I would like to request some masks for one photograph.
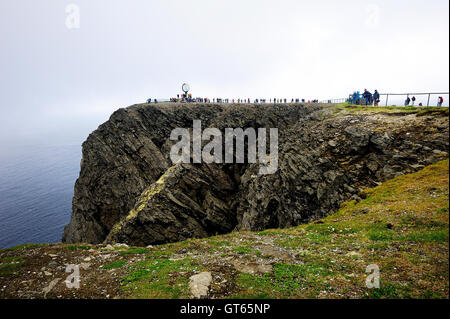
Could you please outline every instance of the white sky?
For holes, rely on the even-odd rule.
[[[50,135],[62,130],[67,134],[78,128],[84,135],[101,123],[117,108],[144,101],[148,97],[166,98],[178,94],[183,82],[189,82],[194,96],[242,98],[258,98],[263,97],[321,99],[345,97],[354,90],[377,89],[381,92],[449,91],[449,0],[386,0],[382,1],[342,0],[289,1],[277,0],[193,0],[186,1],[128,0],[1,0],[0,5],[0,88],[2,115],[0,122],[0,144],[13,136],[25,137],[46,132]],[[71,3],[78,5],[80,10],[80,29],[67,29],[66,6]]]

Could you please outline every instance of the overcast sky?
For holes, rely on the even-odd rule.
[[[186,0],[182,1],[132,0],[1,0],[0,5],[0,88],[2,115],[0,119],[0,144],[14,137],[26,139],[43,134],[62,141],[76,141],[102,122],[117,108],[144,101],[148,97],[166,98],[178,94],[183,82],[189,82],[194,96],[242,98],[277,97],[317,98],[321,99],[345,97],[354,90],[377,89],[381,92],[449,91],[449,0],[324,1],[242,0]]]

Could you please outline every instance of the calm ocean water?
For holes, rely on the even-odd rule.
[[[69,222],[74,185],[79,173],[81,154],[81,145],[69,145],[65,146],[36,146],[23,148],[19,151],[10,151],[6,154],[0,156],[0,249],[26,243],[52,243],[61,241],[62,232],[65,225]]]

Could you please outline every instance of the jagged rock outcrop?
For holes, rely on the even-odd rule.
[[[410,115],[389,115],[374,114],[370,115],[352,115],[331,117],[324,120],[303,120],[289,130],[280,146],[279,170],[276,174],[260,176],[255,175],[256,167],[252,166],[247,169],[241,180],[240,190],[243,197],[237,211],[238,229],[261,230],[267,228],[288,227],[323,217],[338,209],[340,203],[353,197],[359,200],[358,194],[365,187],[372,187],[381,182],[403,174],[413,172],[440,159],[448,156],[448,117],[418,117],[414,114]]]
[[[135,206],[123,221],[116,224],[107,238],[107,242],[131,242],[135,245],[146,245],[150,243],[160,243],[171,242],[193,237],[203,237],[232,231],[236,224],[236,216],[230,213],[229,204],[234,195],[236,186],[228,175],[217,165],[197,165],[180,163],[169,168],[164,175],[143,192]]]
[[[144,245],[182,240],[191,237],[203,237],[239,229],[261,230],[266,228],[287,227],[326,216],[337,209],[342,202],[352,197],[357,199],[361,189],[402,174],[412,172],[448,156],[448,116],[440,114],[352,114],[335,114],[335,109],[329,106],[296,104],[282,105],[163,104],[151,105],[144,104],[118,110],[84,142],[80,176],[76,183],[71,221],[64,231],[63,242],[123,242],[135,245]],[[202,120],[202,128],[215,127],[222,131],[226,128],[279,128],[279,157],[277,173],[269,175],[258,175],[260,163],[232,164],[190,164],[172,163],[168,155],[173,142],[169,140],[171,130],[176,127],[190,128],[194,120]]]

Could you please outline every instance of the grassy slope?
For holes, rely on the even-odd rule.
[[[202,239],[191,239],[181,242],[146,248],[117,248],[112,252],[99,245],[24,245],[0,251],[0,281],[15,290],[19,289],[20,282],[49,263],[48,253],[58,254],[71,263],[89,256],[112,255],[108,262],[97,263],[90,268],[92,284],[75,292],[67,292],[63,285],[58,286],[54,296],[86,298],[98,296],[95,286],[115,285],[108,277],[112,274],[119,275],[112,297],[143,298],[176,298],[189,297],[188,285],[189,277],[200,271],[211,271],[213,276],[210,294],[214,298],[449,298],[449,292],[449,183],[448,159],[428,167],[417,173],[398,177],[375,188],[367,190],[361,195],[364,199],[358,203],[351,201],[344,204],[338,212],[318,222],[282,230],[276,229],[259,232],[239,232]],[[381,289],[368,289],[365,284],[366,268],[371,263],[380,267]],[[34,290],[39,290],[50,278],[39,283],[42,277],[36,277]]]
[[[448,159],[414,174],[398,177],[364,193],[366,198],[358,203],[353,201],[345,203],[338,212],[318,222],[283,230],[269,230],[258,233],[240,232],[204,239],[193,239],[178,243],[165,245],[152,249],[146,260],[132,266],[128,271],[129,275],[124,281],[124,289],[129,292],[129,297],[186,297],[188,277],[196,271],[207,270],[221,272],[228,284],[226,288],[213,286],[213,292],[217,289],[217,297],[326,298],[356,297],[419,298],[448,298],[449,272],[448,258],[449,248],[449,235]],[[219,259],[236,258],[248,263],[274,262],[272,271],[262,274],[250,274],[228,269]],[[369,264],[378,264],[381,275],[381,289],[369,289],[365,288],[366,268]],[[188,252],[186,256],[176,254],[184,248]],[[272,254],[265,248],[272,247],[278,254]]]

